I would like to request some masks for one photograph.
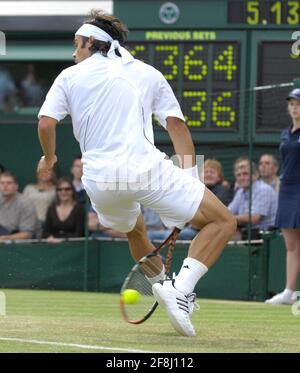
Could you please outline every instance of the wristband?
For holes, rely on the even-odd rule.
[[[195,178],[199,179],[199,177],[198,168],[196,164],[195,166],[194,166],[190,168],[183,169],[186,173]]]

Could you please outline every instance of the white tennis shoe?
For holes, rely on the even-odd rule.
[[[288,294],[284,291],[280,293],[265,301],[265,303],[274,305],[278,305],[283,304],[292,305],[296,300],[294,293],[292,295]]]
[[[190,315],[193,311],[196,295],[193,293],[186,296],[182,293],[173,287],[174,280],[166,280],[162,283],[160,282],[153,285],[152,289],[154,296],[157,301],[162,307],[166,309],[170,321],[175,330],[184,336],[193,337],[197,334],[190,320]]]

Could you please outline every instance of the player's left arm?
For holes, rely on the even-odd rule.
[[[41,116],[38,125],[38,133],[39,139],[44,155],[39,162],[38,167],[38,171],[42,172],[47,170],[52,169],[57,160],[55,153],[56,147],[56,126],[58,122],[56,119],[49,117],[45,116]]]

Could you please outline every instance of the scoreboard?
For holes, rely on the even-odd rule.
[[[238,40],[232,41],[199,42],[171,43],[129,43],[129,48],[135,57],[154,66],[161,71],[170,84],[174,92],[181,104],[184,112],[187,124],[195,130],[224,130],[235,131],[238,127],[238,105],[234,92],[239,89],[240,77],[240,45]]]
[[[242,32],[224,32],[191,30],[187,31],[161,31],[130,32],[130,41],[126,44],[134,56],[143,61],[156,67],[169,82],[182,108],[186,122],[197,138],[201,133],[205,133],[206,138],[216,139],[215,133],[219,132],[223,138],[239,137],[241,129],[241,115],[240,88],[245,85],[241,72],[245,70],[245,50],[244,46],[246,37]]]
[[[274,85],[291,82],[300,76],[300,58],[292,53],[292,33],[300,28],[300,1],[284,0],[197,0],[175,0],[171,2],[155,1],[119,1],[116,8],[116,15],[125,20],[130,30],[128,45],[134,56],[154,66],[163,73],[173,89],[182,107],[186,121],[192,132],[195,140],[207,142],[223,142],[248,141],[248,135],[252,130],[254,139],[259,142],[277,142],[279,133],[288,123],[285,98],[287,93],[292,87],[263,91],[250,97],[253,87],[268,85]],[[165,21],[161,16],[163,6],[165,11]]]
[[[288,125],[285,97],[291,87],[261,91],[251,97],[253,87],[286,83],[300,77],[300,31],[295,34],[300,28],[300,0],[142,0],[113,0],[113,14],[125,22],[130,31],[127,46],[135,57],[154,66],[161,71],[170,84],[182,108],[186,121],[192,132],[195,142],[208,143],[226,142],[231,143],[246,143],[252,132],[254,141],[268,143],[277,143],[280,130]],[[79,17],[72,15],[58,17],[44,16],[23,16],[18,14],[18,22],[12,17],[0,16],[0,29],[7,34],[7,55],[0,55],[0,60],[17,73],[24,70],[28,63],[34,63],[37,70],[49,72],[49,78],[68,63],[72,65],[72,41],[74,32],[87,16]],[[157,140],[168,141],[168,137],[163,128],[155,125]],[[28,116],[23,118],[20,113],[19,121],[32,120]]]

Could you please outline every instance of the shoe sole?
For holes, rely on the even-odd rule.
[[[291,302],[291,303],[286,302],[274,303],[270,301],[265,301],[265,304],[268,304],[276,306],[277,305],[292,305],[295,303]]]
[[[167,310],[167,313],[170,321],[175,330],[180,334],[187,337],[192,337],[196,336],[196,334],[193,330],[193,332],[188,334],[181,326],[177,321],[176,317],[171,314],[173,313],[168,312],[168,308],[166,303],[164,299],[161,295],[161,293],[160,295],[161,289],[163,293],[163,289],[161,285],[159,284],[155,284],[152,289],[155,297],[160,306]],[[155,288],[158,286],[154,286],[157,285],[161,287],[157,289]]]

